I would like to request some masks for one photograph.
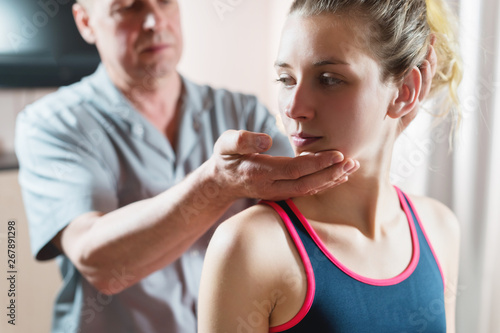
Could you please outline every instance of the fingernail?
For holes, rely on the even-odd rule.
[[[348,162],[344,165],[343,170],[346,174],[347,173],[353,169],[356,165],[354,161],[352,160],[348,160]]]
[[[334,164],[342,162],[344,160],[344,156],[340,153],[336,153],[333,158],[332,160],[332,164]]]
[[[261,149],[268,149],[271,143],[270,138],[267,136],[258,136],[256,139],[256,145]]]

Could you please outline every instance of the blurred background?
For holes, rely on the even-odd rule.
[[[500,332],[500,189],[500,24],[500,2],[496,0],[448,0],[459,21],[459,31],[465,74],[460,90],[460,97],[464,118],[453,149],[448,148],[449,121],[432,127],[434,105],[431,101],[400,138],[395,151],[391,176],[394,183],[407,192],[434,197],[449,206],[459,218],[462,232],[460,274],[457,290],[457,333]],[[16,326],[8,325],[5,315],[1,312],[0,332],[49,332],[53,299],[62,281],[54,261],[46,263],[35,262],[31,257],[28,230],[17,179],[17,164],[13,151],[15,117],[26,105],[93,70],[98,62],[95,51],[73,35],[76,31],[70,14],[72,1],[0,0],[0,265],[2,272],[7,272],[7,222],[15,219],[17,227],[18,285]],[[181,73],[194,81],[257,95],[272,111],[276,113],[276,87],[273,65],[277,51],[280,32],[291,0],[180,0],[185,44],[183,59],[179,67]],[[7,280],[1,275],[0,280],[0,305],[3,310],[7,304]],[[66,44],[65,40],[71,40],[71,48]]]

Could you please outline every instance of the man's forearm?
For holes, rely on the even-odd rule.
[[[82,237],[68,239],[78,239],[79,245],[63,244],[63,248],[73,248],[73,258],[67,253],[85,277],[100,290],[107,293],[115,293],[121,290],[110,290],[109,284],[117,272],[125,272],[129,276],[128,283],[124,288],[135,283],[151,273],[175,261],[220,218],[236,198],[231,198],[225,190],[214,180],[210,162],[207,162],[180,183],[155,197],[134,203],[102,216],[95,218]]]
[[[54,243],[61,248],[87,280],[103,292],[114,293],[118,291],[108,289],[108,284],[115,279],[116,272],[125,272],[129,278],[123,288],[128,287],[153,272],[171,263],[178,258],[217,221],[236,199],[248,197],[275,200],[310,194],[339,185],[347,180],[347,176],[359,168],[359,164],[335,151],[326,151],[293,158],[268,156],[259,153],[267,149],[255,145],[262,134],[243,131],[226,131],[217,142],[212,157],[180,183],[161,194],[153,198],[134,203],[104,215],[93,212],[74,220],[54,239]]]

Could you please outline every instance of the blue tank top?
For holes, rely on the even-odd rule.
[[[411,233],[413,251],[410,263],[404,272],[391,279],[373,279],[361,276],[350,270],[337,260],[326,248],[307,220],[303,216],[291,200],[276,202],[262,201],[275,209],[280,215],[298,251],[305,269],[308,284],[305,302],[295,317],[285,324],[270,328],[270,332],[317,333],[323,332],[374,333],[446,332],[444,297],[444,281],[440,266],[420,222],[417,212],[408,197],[396,188],[403,209],[407,217]]]

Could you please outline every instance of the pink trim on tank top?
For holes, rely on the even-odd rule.
[[[345,266],[330,253],[310,224],[302,214],[291,199],[286,200],[286,202],[299,219],[316,244],[327,257],[340,269],[346,274],[359,281],[367,284],[379,286],[388,286],[397,284],[403,281],[413,273],[418,263],[420,255],[420,249],[417,232],[411,212],[409,207],[402,192],[398,187],[394,186],[397,192],[400,203],[407,218],[411,234],[413,251],[410,263],[404,271],[395,277],[387,279],[375,279],[362,276],[354,272]],[[306,297],[302,306],[298,313],[286,323],[273,327],[268,328],[270,333],[281,332],[289,329],[295,326],[306,316],[312,305],[315,293],[315,279],[313,270],[308,256],[304,246],[294,226],[286,212],[279,205],[274,202],[268,201],[260,201],[269,205],[279,214],[285,225],[295,245],[303,263],[307,278],[308,283]],[[438,259],[424,229],[419,216],[411,200],[407,197],[408,201],[437,264],[439,270],[442,278],[444,290],[445,290],[445,279]]]
[[[404,271],[395,277],[386,279],[377,279],[366,277],[356,273],[345,266],[332,254],[328,250],[315,231],[307,220],[298,209],[290,198],[286,201],[292,210],[297,216],[305,228],[316,244],[330,261],[346,274],[359,281],[370,285],[381,286],[388,286],[397,284],[403,281],[411,275],[415,269],[418,263],[420,255],[420,248],[418,240],[418,236],[411,213],[404,197],[398,187],[394,187],[397,191],[400,202],[407,218],[411,234],[412,244],[412,257],[410,263]]]
[[[436,255],[432,245],[421,222],[420,218],[416,209],[415,208],[413,203],[408,196],[406,196],[413,212],[419,224],[421,230],[425,238],[433,256],[436,263],[440,272],[443,283],[443,290],[446,290],[446,284],[443,272],[439,261],[437,256]],[[395,189],[399,190],[398,188]]]
[[[268,201],[261,201],[261,203],[269,204],[279,214],[285,225],[295,245],[303,263],[307,279],[307,287],[306,296],[303,304],[298,313],[291,319],[287,322],[283,324],[269,328],[269,332],[273,333],[276,332],[281,332],[289,329],[298,324],[306,315],[309,311],[312,305],[315,293],[315,278],[311,263],[304,246],[294,226],[289,217],[283,209],[277,203]]]

